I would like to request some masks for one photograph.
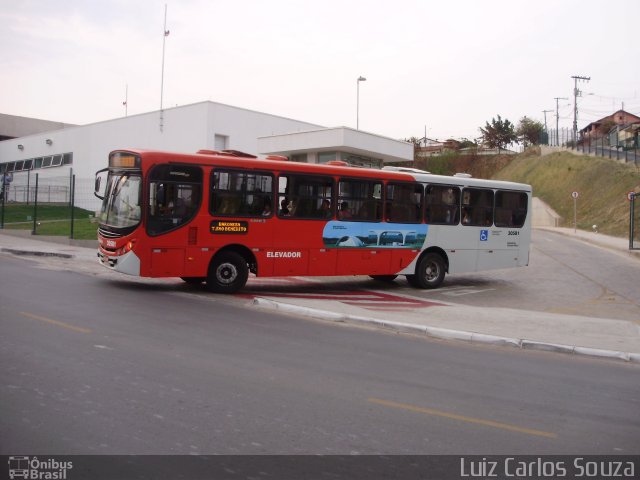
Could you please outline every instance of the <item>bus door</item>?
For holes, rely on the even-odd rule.
[[[488,189],[464,189],[465,193],[470,190],[471,200],[471,205],[466,213],[463,200],[463,225],[465,221],[465,216],[468,212],[469,218],[477,231],[476,238],[478,245],[477,263],[476,270],[483,270],[514,267],[519,264],[522,227],[526,218],[528,197],[525,192],[517,192],[499,191],[489,193]]]
[[[462,190],[461,213],[461,223],[463,230],[463,236],[467,241],[472,243],[476,251],[475,258],[475,267],[468,270],[484,270],[497,267],[489,267],[496,263],[496,253],[502,244],[498,238],[497,229],[493,228],[493,213],[494,191],[487,188],[466,187]]]
[[[149,177],[146,226],[146,230],[149,238],[147,247],[143,253],[148,255],[148,268],[148,276],[190,276],[189,271],[195,268],[199,273],[201,269],[196,267],[198,263],[194,257],[199,235],[203,234],[192,222],[199,210],[202,198],[202,170],[198,167],[166,164],[156,166],[150,172]]]
[[[528,209],[529,196],[526,192],[506,191],[498,190],[495,194],[494,227],[489,233],[490,237],[488,241],[493,251],[492,258],[488,264],[485,259],[481,264],[479,256],[479,268],[504,268],[520,266],[528,264],[528,250],[530,230],[526,224]],[[528,247],[521,248],[524,244]]]

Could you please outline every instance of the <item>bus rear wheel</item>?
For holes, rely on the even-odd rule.
[[[410,284],[411,285],[417,288],[428,289],[433,289],[439,287],[444,280],[446,267],[445,262],[441,255],[436,253],[428,253],[420,260],[417,266],[415,275],[407,275],[407,279]]]
[[[209,268],[207,279],[207,289],[216,293],[234,293],[241,289],[246,284],[248,277],[248,264],[244,257],[236,252],[229,251],[221,253],[214,258]]]

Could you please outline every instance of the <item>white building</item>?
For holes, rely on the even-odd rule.
[[[121,118],[80,126],[51,123],[54,130],[42,132],[42,127],[33,129],[36,133],[15,138],[15,118],[25,120],[21,117],[0,116],[0,165],[0,172],[9,174],[13,177],[7,200],[20,202],[33,197],[35,172],[41,181],[60,182],[60,188],[42,198],[42,188],[38,189],[39,201],[67,201],[71,175],[76,177],[76,205],[92,210],[98,208],[99,201],[86,192],[92,192],[95,172],[106,167],[109,152],[116,149],[136,148],[182,152],[195,152],[201,149],[219,150],[231,149],[259,155],[273,154],[286,155],[293,161],[321,163],[336,159],[363,166],[381,167],[386,162],[413,161],[413,145],[408,143],[344,127],[332,128],[213,102],[203,102],[195,104]]]

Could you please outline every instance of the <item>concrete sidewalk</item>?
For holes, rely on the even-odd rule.
[[[441,303],[425,308],[390,311],[365,309],[335,300],[255,296],[251,301],[253,306],[338,322],[357,323],[426,335],[434,338],[548,351],[617,359],[640,364],[640,322],[606,319],[502,308],[479,308],[447,303]],[[46,238],[4,231],[0,233],[0,252],[18,255],[53,256],[94,263],[99,270],[96,254],[97,242],[93,241],[82,244],[71,244],[63,239],[61,243],[54,243],[50,237]],[[629,252],[627,240],[590,232],[583,232],[560,228],[547,228],[554,231],[613,250],[640,261],[640,252]],[[415,300],[415,296],[393,294]]]
[[[558,233],[595,245],[605,248],[640,259],[640,249],[634,250],[629,250],[629,242],[628,238],[613,237],[592,231],[574,230],[573,228],[557,227],[541,227],[543,226],[534,228],[535,229],[545,230]]]

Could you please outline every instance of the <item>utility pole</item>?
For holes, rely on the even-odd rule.
[[[166,27],[167,17],[167,5],[165,4],[164,26],[163,33],[163,38],[162,61],[161,81],[160,110],[160,130],[162,133],[163,129],[164,112],[163,109],[163,98],[164,76],[165,49],[166,37],[170,34],[169,29],[168,31]]]
[[[547,125],[547,119],[546,114],[547,112],[551,112],[554,110],[543,110],[544,118],[544,133],[546,137],[545,141],[547,145],[548,147],[549,145],[549,137]],[[540,143],[542,143],[542,139],[540,139]]]
[[[360,82],[368,80],[364,76],[359,76],[357,80],[357,124],[356,129],[359,130],[359,94]]]
[[[547,131],[547,118],[546,113],[553,112],[553,110],[543,110],[544,117],[544,121],[545,131]]]
[[[556,103],[556,146],[560,146],[559,141],[559,100],[568,100],[568,98],[566,97],[555,97]]]
[[[573,132],[573,136],[574,146],[578,147],[577,146],[577,117],[578,113],[577,102],[577,97],[581,95],[581,91],[577,87],[578,80],[590,81],[590,77],[576,76],[571,76],[574,80],[574,111]]]

